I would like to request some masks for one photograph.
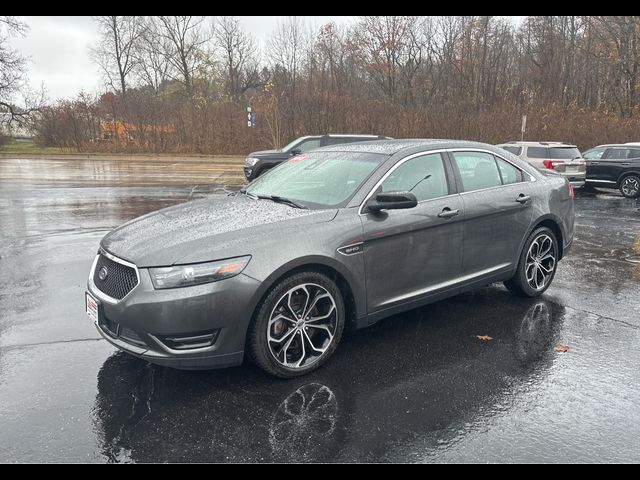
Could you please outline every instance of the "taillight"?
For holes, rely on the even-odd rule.
[[[550,160],[544,160],[543,163],[547,169],[554,169],[559,163],[563,163],[561,162]]]
[[[575,198],[575,194],[574,189],[572,184],[570,182],[569,187],[570,192],[570,196],[573,200]]]

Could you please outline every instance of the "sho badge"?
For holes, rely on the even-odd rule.
[[[352,255],[359,253],[363,251],[363,245],[364,244],[360,243],[358,244],[350,245],[339,248],[337,251],[342,254],[347,256]]]

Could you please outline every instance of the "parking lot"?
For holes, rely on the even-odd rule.
[[[314,374],[290,381],[272,379],[246,361],[242,367],[210,372],[182,372],[154,366],[119,352],[102,339],[84,312],[84,293],[87,276],[102,235],[129,219],[160,208],[211,194],[223,194],[229,179],[238,178],[219,166],[199,162],[183,176],[176,176],[176,164],[146,162],[143,167],[104,160],[81,161],[0,159],[0,462],[58,461],[119,462],[257,461],[558,462],[640,462],[640,200],[625,199],[615,190],[576,194],[576,240],[570,253],[560,264],[553,286],[539,299],[514,298],[499,284],[379,322],[369,329],[349,333],[330,362]],[[560,344],[570,347],[566,353],[555,351]]]

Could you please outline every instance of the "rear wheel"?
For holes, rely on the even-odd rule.
[[[248,336],[248,354],[256,365],[271,374],[283,378],[290,378],[306,374],[316,369],[326,362],[336,349],[341,338],[345,323],[345,310],[341,292],[334,282],[324,274],[312,271],[295,274],[279,282],[266,297],[259,307]]]
[[[509,280],[505,282],[505,286],[513,293],[521,296],[534,297],[541,295],[551,284],[556,272],[559,250],[556,237],[552,230],[546,227],[542,227],[535,230],[529,237],[526,242],[518,263],[516,274]]]
[[[635,198],[639,196],[640,190],[640,178],[636,175],[628,175],[621,180],[619,189],[623,196],[627,198]]]

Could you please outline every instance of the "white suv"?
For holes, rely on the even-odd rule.
[[[533,166],[541,170],[550,169],[568,178],[569,182],[576,188],[584,187],[586,176],[586,163],[576,145],[558,142],[514,142],[516,141],[498,145],[497,146],[525,160]]]

